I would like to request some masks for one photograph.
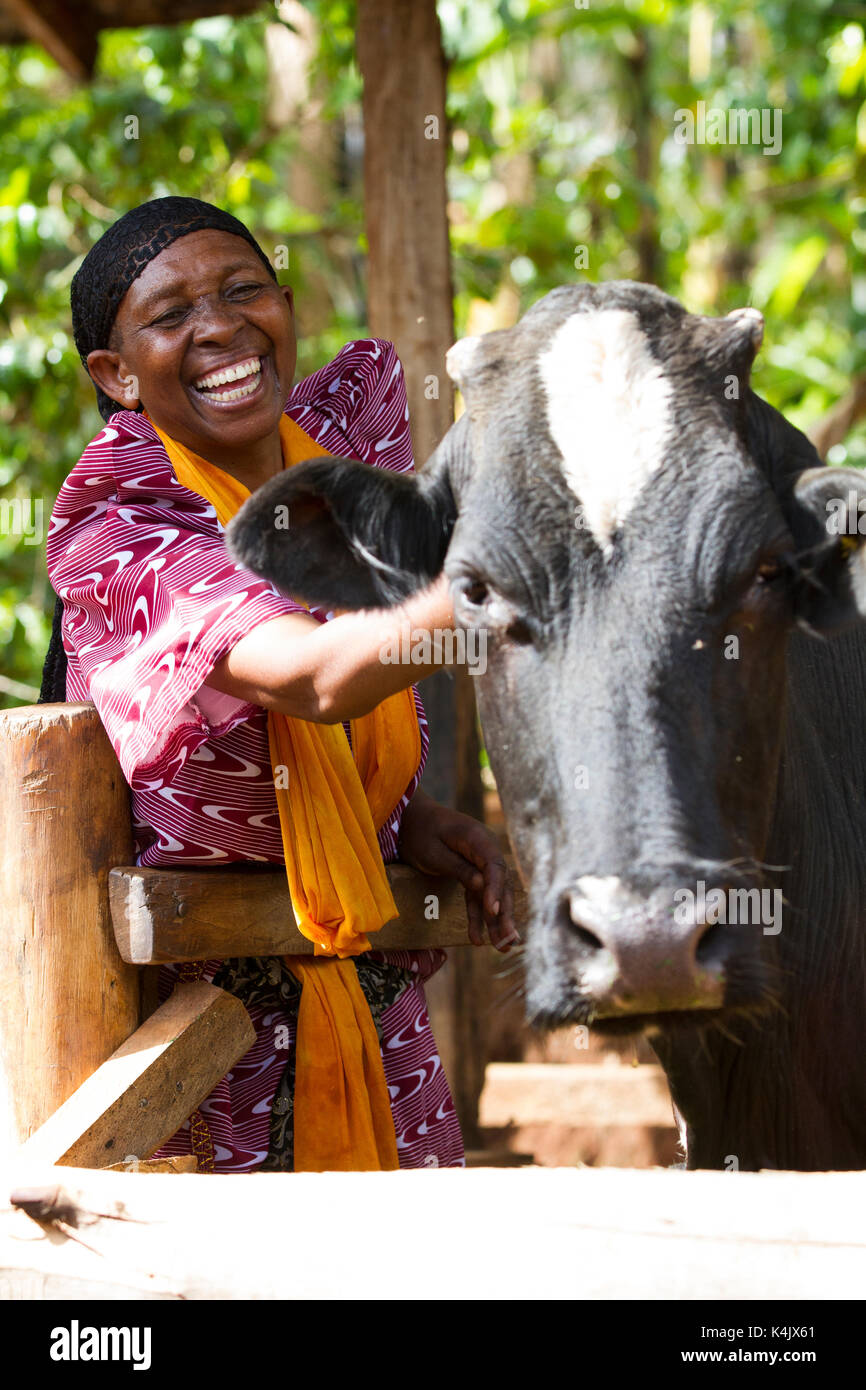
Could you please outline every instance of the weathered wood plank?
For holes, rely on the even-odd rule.
[[[109,913],[107,883],[109,866],[131,858],[132,846],[128,788],[94,706],[72,703],[25,707],[0,713],[0,759],[4,770],[0,799],[0,873],[4,889],[0,955],[0,1151],[12,1151],[66,1100],[139,1025],[139,974],[118,955]]]
[[[169,999],[108,1059],[22,1147],[22,1155],[37,1162],[102,1169],[111,1163],[147,1158],[168,1139],[255,1041],[253,1026],[241,1000],[204,982],[178,984]]]
[[[614,1058],[611,1063],[577,1064],[488,1063],[480,1105],[480,1124],[489,1128],[550,1123],[580,1125],[639,1125],[675,1127],[671,1097],[665,1074],[660,1066],[645,1064],[635,1067],[620,1063]]]
[[[113,869],[109,877],[111,909],[116,939],[123,960],[139,964],[251,955],[313,955],[314,945],[296,929],[284,871],[202,870],[187,872],[126,866]],[[463,888],[454,880],[422,875],[405,865],[395,864],[386,868],[400,917],[387,924],[372,939],[378,949],[418,949],[431,946],[450,947],[469,943]],[[436,919],[424,914],[438,910]]]
[[[190,1175],[180,1184],[171,1176],[64,1170],[59,1179],[81,1213],[81,1222],[72,1233],[52,1230],[6,1204],[14,1187],[58,1186],[58,1171],[20,1163],[0,1173],[0,1297],[59,1298],[146,1297],[212,1299],[353,1300],[359,1287],[374,1287],[378,1299],[457,1300],[734,1299],[856,1299],[866,1276],[866,1174],[726,1173],[533,1168],[313,1174]],[[410,1280],[388,1241],[369,1240],[369,1212],[396,1206],[424,1213],[424,1258],[415,1264]]]
[[[132,1172],[144,1174],[166,1173],[187,1174],[198,1172],[198,1158],[194,1155],[179,1155],[177,1156],[158,1159],[127,1160],[123,1162],[110,1164],[105,1171]]]

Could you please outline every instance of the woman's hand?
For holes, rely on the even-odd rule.
[[[403,860],[422,872],[458,878],[464,885],[471,943],[483,946],[485,925],[492,945],[504,953],[521,940],[513,921],[513,897],[499,841],[484,825],[467,815],[441,805],[419,790],[414,793],[403,815],[399,838],[399,851]]]

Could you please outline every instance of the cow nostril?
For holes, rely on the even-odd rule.
[[[586,926],[575,914],[573,905],[569,897],[565,897],[560,905],[560,918],[569,935],[577,940],[589,951],[593,953],[604,949],[604,944],[600,937]]]
[[[590,950],[595,951],[603,949],[603,943],[600,938],[588,929],[571,919],[569,919],[569,927],[572,935]]]
[[[724,953],[725,940],[723,923],[710,923],[705,926],[697,943],[695,957],[697,963],[705,967],[718,965]]]

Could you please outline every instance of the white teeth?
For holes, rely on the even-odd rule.
[[[208,393],[208,398],[212,400],[221,401],[228,401],[240,399],[253,393],[257,388],[258,382],[229,391],[225,392],[218,392],[212,391]]]
[[[219,372],[213,373],[200,379],[194,383],[196,389],[200,391],[206,390],[254,375],[258,375],[261,371],[261,359],[257,357],[239,363]],[[213,397],[219,399],[223,397]]]

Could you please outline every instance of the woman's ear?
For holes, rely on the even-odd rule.
[[[140,402],[139,382],[137,376],[127,372],[120,353],[105,349],[97,349],[87,355],[87,369],[91,378],[111,400],[116,401],[121,409],[136,410]]]

